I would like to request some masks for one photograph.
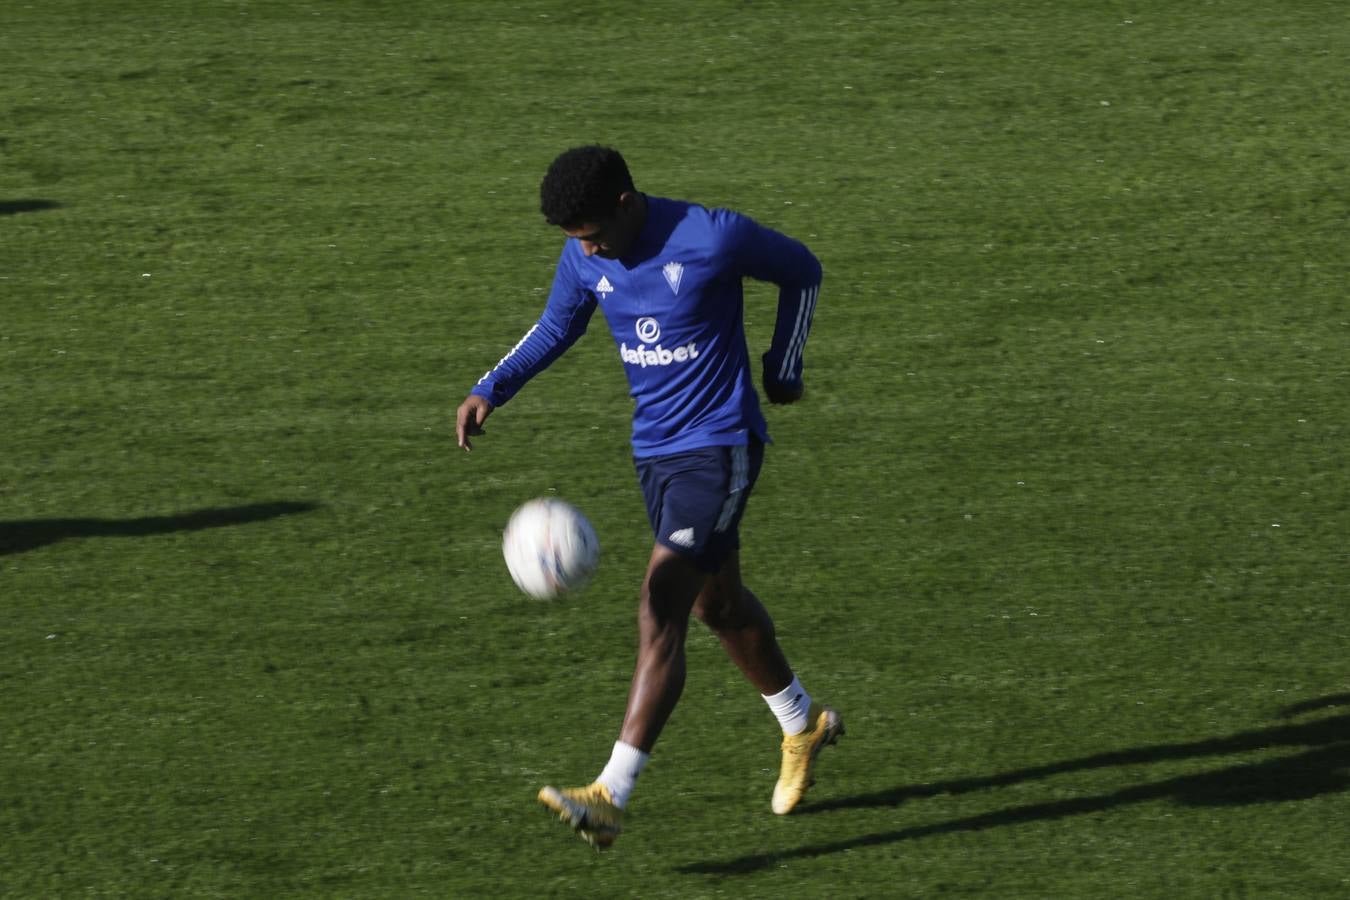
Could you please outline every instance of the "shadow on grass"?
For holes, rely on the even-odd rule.
[[[0,521],[0,556],[25,552],[70,538],[107,537],[138,537],[245,524],[311,511],[319,507],[318,503],[282,501],[233,507],[206,509],[169,516],[126,519],[83,518],[22,520],[6,522]]]
[[[1350,789],[1350,715],[1340,715],[1315,722],[1248,731],[1227,737],[1179,744],[1164,744],[1113,752],[987,776],[908,786],[816,804],[797,810],[797,816],[851,808],[895,807],[908,800],[1007,786],[1069,772],[1213,756],[1223,756],[1279,747],[1305,747],[1302,752],[1275,760],[1234,765],[1212,771],[1127,787],[1108,793],[1018,806],[948,821],[915,826],[781,852],[749,855],[722,861],[685,865],[678,870],[690,874],[746,874],[786,861],[958,832],[967,832],[1107,811],[1125,805],[1165,799],[1191,806],[1223,806],[1299,800]],[[1338,695],[1288,707],[1281,716],[1350,703],[1350,695]]]
[[[0,216],[31,212],[45,211],[60,208],[60,204],[53,201],[37,199],[22,199],[20,200],[0,200]]]

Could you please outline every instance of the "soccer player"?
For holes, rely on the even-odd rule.
[[[646,195],[636,190],[623,156],[611,148],[588,146],[569,149],[554,160],[541,184],[541,212],[567,236],[546,305],[536,325],[476,384],[457,411],[457,441],[467,451],[487,417],[581,337],[598,305],[613,334],[636,403],[632,431],[633,455],[655,539],[639,595],[639,651],[620,734],[609,761],[590,786],[564,789],[543,787],[538,798],[597,849],[610,846],[620,831],[623,808],[685,684],[685,637],[691,611],[715,633],[729,656],[764,698],[783,729],[782,765],[770,806],[777,815],[789,813],[812,783],[816,755],[845,731],[838,712],[813,700],[793,673],[777,641],[772,620],[758,598],[741,583],[738,527],[770,439],[753,382],[744,329],[742,278],[754,278],[779,286],[776,326],[763,362],[763,389],[771,403],[793,404],[803,395],[802,358],[821,279],[820,263],[804,245],[735,212]]]

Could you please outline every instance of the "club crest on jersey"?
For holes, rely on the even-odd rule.
[[[614,291],[613,286],[603,274],[601,278],[595,286],[595,291],[600,295],[602,300],[607,298],[608,294]]]
[[[682,278],[684,267],[681,263],[672,261],[667,263],[661,268],[666,281],[674,293],[677,295]]]

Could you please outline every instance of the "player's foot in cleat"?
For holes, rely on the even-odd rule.
[[[578,835],[598,850],[606,849],[613,843],[621,830],[623,810],[614,805],[608,788],[597,782],[585,787],[560,789],[549,786],[542,788],[538,795],[538,801],[559,815],[559,819],[570,825]]]
[[[832,708],[812,704],[808,717],[808,727],[799,734],[784,737],[782,744],[782,761],[780,775],[772,796],[772,809],[775,814],[785,815],[794,809],[807,789],[814,783],[813,773],[816,757],[825,746],[835,743],[840,735],[844,734],[844,726],[840,714]]]

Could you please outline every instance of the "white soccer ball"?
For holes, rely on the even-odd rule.
[[[550,599],[564,593],[580,590],[590,579],[598,566],[600,547],[594,528],[579,510],[564,501],[554,498],[539,498],[523,503],[512,515],[503,534],[503,554],[512,579],[525,594],[538,599]]]

